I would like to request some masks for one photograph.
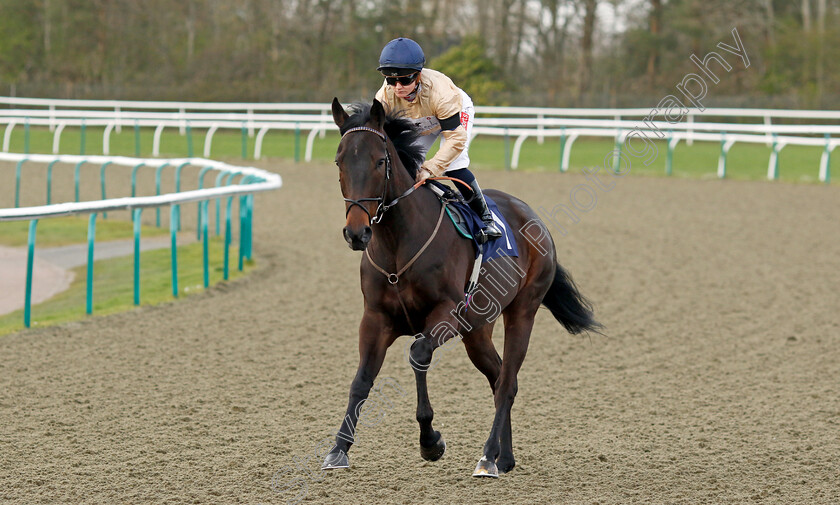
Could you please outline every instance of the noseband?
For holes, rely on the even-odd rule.
[[[354,206],[358,206],[368,215],[370,223],[375,224],[380,222],[386,211],[398,203],[403,198],[409,195],[416,189],[417,185],[412,185],[408,190],[388,204],[385,204],[385,197],[387,193],[391,175],[391,160],[388,149],[387,142],[387,138],[384,133],[372,128],[363,126],[348,129],[342,136],[343,137],[353,132],[364,131],[374,133],[382,139],[385,145],[385,152],[386,170],[382,193],[380,197],[375,197],[361,198],[357,200],[344,198],[344,201],[351,204],[346,210],[345,217]],[[365,206],[360,202],[367,202],[369,201],[378,202],[376,213],[372,216]]]

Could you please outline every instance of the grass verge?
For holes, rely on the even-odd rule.
[[[32,327],[42,327],[131,310],[135,307],[133,300],[134,293],[133,276],[134,260],[133,256],[96,261],[94,267],[93,298],[93,316],[85,315],[86,295],[86,265],[73,269],[75,277],[69,289],[49,300],[32,307]],[[170,248],[141,252],[141,276],[140,297],[141,305],[155,305],[173,300]],[[203,291],[203,243],[197,242],[179,247],[177,255],[179,298]],[[223,281],[224,241],[220,238],[214,238],[209,241],[208,253],[209,263],[209,286]],[[0,336],[24,329],[22,309],[0,317]],[[245,262],[242,273],[237,269],[238,249],[230,247],[230,279],[234,280],[248,273],[254,266],[253,262]]]
[[[42,219],[38,221],[36,236],[36,247],[54,247],[87,242],[88,217],[69,216],[65,217]],[[96,242],[133,239],[133,222],[112,219],[103,219],[101,215],[96,218]],[[11,247],[26,247],[28,242],[29,221],[11,221],[9,222],[0,222],[0,244]],[[166,235],[170,233],[168,229],[151,226],[143,226],[141,230],[141,236],[145,238]]]

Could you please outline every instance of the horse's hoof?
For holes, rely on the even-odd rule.
[[[496,463],[499,474],[504,474],[509,472],[514,469],[515,465],[515,460],[511,459],[501,459],[501,458],[496,461]]]
[[[327,470],[349,468],[349,459],[346,453],[342,451],[333,453],[329,453],[326,457],[322,466],[322,470]]]
[[[474,477],[481,477],[498,478],[499,474],[498,469],[495,462],[491,461],[484,455],[478,462],[474,471],[472,475]]]
[[[446,450],[446,444],[442,436],[439,435],[438,440],[433,446],[427,448],[427,447],[420,446],[421,457],[425,460],[430,461],[436,461],[440,459],[444,454]]]

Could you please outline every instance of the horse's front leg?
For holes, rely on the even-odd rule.
[[[349,468],[348,450],[354,441],[354,436],[360,413],[372,387],[375,379],[381,368],[387,349],[395,340],[396,334],[388,316],[380,312],[368,309],[364,313],[359,330],[359,345],[360,361],[356,375],[351,384],[348,406],[340,428],[336,436],[335,445],[325,458],[322,469]]]
[[[431,312],[426,321],[426,326],[421,336],[415,339],[411,346],[409,353],[409,362],[414,370],[417,389],[417,407],[416,418],[420,427],[420,444],[421,456],[427,461],[436,461],[442,457],[447,446],[440,433],[432,428],[434,413],[430,403],[427,387],[426,375],[431,365],[434,350],[458,333],[457,321],[454,316],[455,304],[440,304]]]

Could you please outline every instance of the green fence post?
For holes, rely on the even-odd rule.
[[[242,159],[247,159],[247,130],[244,122],[241,129],[241,155]]]
[[[134,197],[136,196],[136,185],[137,171],[146,164],[141,162],[133,167],[131,173],[131,196]]]
[[[217,197],[218,198],[214,198],[215,208],[216,213],[215,220],[215,234],[216,236],[220,235],[220,202],[221,198]],[[228,171],[221,171],[217,176],[215,180],[215,187],[220,187],[223,183],[223,179],[228,175]]]
[[[246,238],[247,236],[246,245],[246,259],[251,260],[252,258],[252,231],[253,217],[254,195],[246,195],[247,209],[247,214],[246,227],[247,231]]]
[[[29,154],[30,144],[30,120],[27,116],[25,119],[24,134],[25,132],[24,139],[24,154]]]
[[[156,196],[160,196],[161,176],[161,171],[167,166],[171,165],[168,163],[164,163],[157,167],[155,174],[155,178]],[[156,227],[160,228],[160,207],[156,207]]]
[[[201,239],[202,212],[202,204],[201,202],[198,203],[197,222],[197,231],[196,239],[199,240]],[[200,171],[198,175],[198,189],[203,189],[204,185],[204,177],[208,171],[213,168],[210,166],[204,166]]]
[[[209,287],[209,258],[208,247],[209,243],[208,228],[208,214],[209,200],[202,201],[202,212],[203,216],[201,230],[203,238],[203,247],[202,251],[203,263],[203,283],[205,289]]]
[[[80,198],[79,192],[80,182],[80,169],[82,165],[86,163],[86,160],[83,160],[76,164],[74,171],[74,188],[75,202],[79,202]]]
[[[46,204],[49,205],[51,204],[51,186],[53,166],[59,161],[57,157],[56,159],[49,163],[47,169],[47,189]]]
[[[17,163],[15,173],[15,208],[19,208],[20,192],[20,186],[21,178],[22,166],[27,160],[27,158],[23,158]]]
[[[300,161],[300,123],[296,121],[295,125],[294,142],[294,159],[296,163]]]
[[[101,165],[100,171],[101,191],[101,199],[106,201],[106,187],[105,170],[108,165],[113,164],[110,160]],[[107,219],[107,212],[103,212],[103,219]]]
[[[563,156],[565,149],[566,140],[565,127],[561,127],[560,144],[560,150],[558,167],[558,171],[562,172],[562,164]]]
[[[25,328],[30,328],[31,324],[31,304],[32,284],[35,240],[37,224],[38,220],[30,220],[28,242],[27,266],[26,275],[25,301],[24,320]]]
[[[182,169],[186,166],[191,164],[189,162],[185,162],[176,167],[175,173],[175,192],[180,194],[181,182],[181,175]],[[174,206],[177,210],[177,230],[180,231],[181,230],[180,209],[180,204],[175,204]]]
[[[92,314],[93,305],[92,301],[93,287],[93,275],[94,253],[95,229],[96,213],[92,213],[89,218],[88,229],[88,245],[87,268],[86,301],[86,314]]]
[[[140,133],[139,122],[135,118],[134,127],[135,149],[135,156],[138,157],[141,155],[141,144]]]
[[[81,120],[80,151],[80,155],[85,155],[86,139],[86,124],[84,119]]]
[[[193,143],[191,131],[191,127],[188,120],[186,126],[187,148],[187,154],[188,158],[193,158]]]
[[[141,208],[136,208],[133,213],[134,227],[134,305],[140,306],[140,244],[141,222]]]
[[[172,285],[173,298],[178,298],[178,291],[177,258],[177,233],[180,221],[179,217],[180,209],[178,205],[172,205],[170,208],[170,224],[171,246]]]
[[[244,258],[246,237],[246,216],[247,210],[244,196],[239,196],[239,216],[240,220],[238,262],[238,270],[242,271],[244,266],[243,262]]]
[[[225,221],[224,255],[223,278],[228,281],[229,278],[229,252],[231,241],[231,210],[233,198],[232,196],[227,198],[226,204]]]

